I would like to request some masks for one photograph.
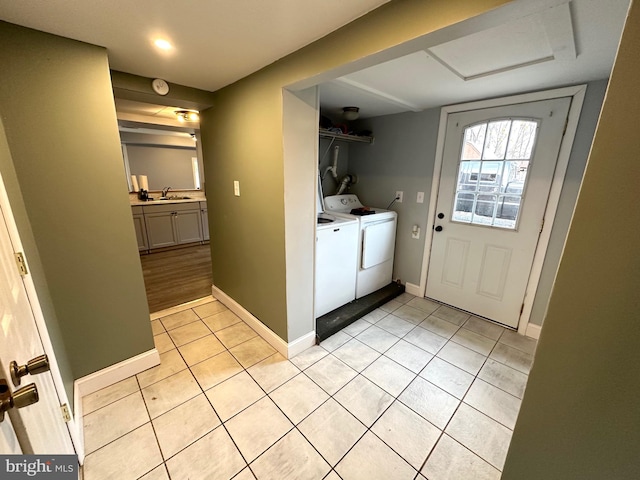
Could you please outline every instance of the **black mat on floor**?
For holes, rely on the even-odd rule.
[[[318,342],[322,341],[394,298],[403,293],[405,289],[404,285],[399,284],[394,282],[364,297],[355,300],[347,304],[316,319],[316,334]]]

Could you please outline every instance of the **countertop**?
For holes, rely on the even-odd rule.
[[[187,199],[180,199],[160,200],[156,200],[142,201],[137,199],[130,202],[131,206],[139,206],[160,205],[165,204],[186,203],[190,203],[205,202],[207,198],[194,198]]]

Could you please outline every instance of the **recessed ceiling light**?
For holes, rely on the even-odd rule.
[[[159,38],[161,39],[156,39],[154,42],[155,46],[163,50],[169,50],[173,48],[172,44],[167,40],[163,39]]]

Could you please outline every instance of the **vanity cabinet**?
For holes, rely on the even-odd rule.
[[[139,206],[132,206],[132,213],[137,242],[139,251],[145,251],[149,249],[148,239],[147,235],[145,219],[143,212],[143,207]]]
[[[177,243],[180,244],[199,242],[203,241],[203,236],[201,220],[201,212],[197,203],[185,204],[180,206],[189,207],[175,212],[174,219],[174,223],[176,231]]]
[[[208,219],[208,211],[206,202],[199,202],[201,215],[202,230],[203,236],[203,240],[207,241],[210,240],[209,224]]]
[[[198,242],[202,241],[202,235],[201,214],[198,201],[180,204],[152,205],[143,207],[149,249],[153,249],[173,246],[182,244]]]

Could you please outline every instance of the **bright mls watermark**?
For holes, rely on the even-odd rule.
[[[0,479],[30,479],[69,480],[78,480],[78,460],[77,455],[0,455]]]

